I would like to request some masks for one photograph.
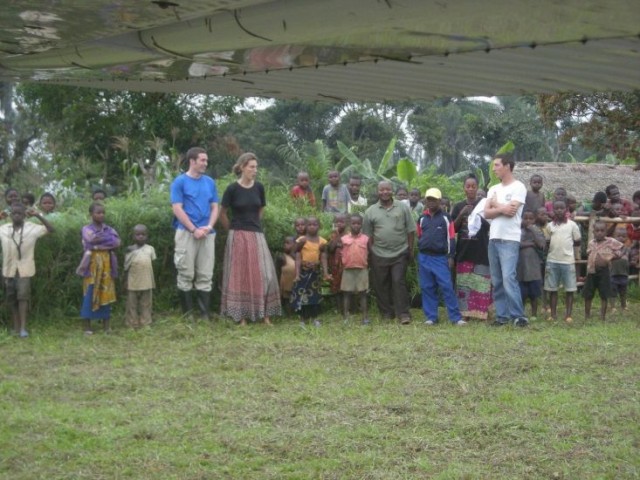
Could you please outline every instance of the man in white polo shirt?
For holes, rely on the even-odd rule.
[[[513,170],[515,162],[511,153],[496,155],[492,163],[493,171],[502,182],[490,188],[485,207],[485,219],[492,219],[488,252],[493,290],[493,297],[496,310],[496,320],[493,326],[502,326],[511,323],[516,326],[524,327],[528,325],[528,321],[525,316],[520,290],[516,275],[520,244],[521,230],[521,217],[526,197],[527,190],[523,183],[515,179],[513,175]]]

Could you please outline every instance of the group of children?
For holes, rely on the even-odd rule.
[[[362,212],[367,207],[368,203],[366,198],[360,194],[362,182],[361,178],[357,176],[351,176],[347,185],[340,182],[340,174],[336,171],[330,171],[328,174],[328,184],[323,187],[322,194],[322,211],[332,214]],[[317,207],[315,195],[310,184],[310,178],[308,172],[299,172],[297,176],[296,183],[291,189],[290,194],[293,199],[304,199],[313,207]]]
[[[21,197],[16,189],[10,188],[4,193],[8,208],[1,212],[1,217],[11,219],[0,227],[0,244],[2,248],[2,273],[7,303],[10,311],[15,335],[24,338],[28,337],[27,322],[31,293],[31,279],[36,273],[34,257],[36,241],[45,234],[54,232],[54,228],[50,221],[56,205],[55,197],[49,193],[42,194],[39,204],[40,210],[34,208],[34,195],[26,194]],[[121,243],[118,233],[104,222],[105,206],[94,199],[89,208],[91,223],[83,227],[81,232],[83,253],[76,273],[83,278],[83,298],[80,315],[84,322],[85,335],[93,334],[92,321],[102,321],[105,332],[110,330],[111,305],[116,301],[115,280],[118,276],[117,260],[115,250]],[[147,244],[148,232],[145,225],[136,225],[133,230],[133,244],[128,247],[124,260],[125,270],[125,288],[128,292],[125,319],[127,324],[134,329],[151,324],[152,300],[152,291],[155,286],[152,262],[156,257],[154,248]],[[95,197],[104,199],[104,191],[94,192]],[[38,219],[40,224],[25,220],[30,218]],[[31,202],[25,206],[24,201]]]
[[[607,187],[606,192],[596,192],[591,203],[578,209],[576,199],[568,195],[565,189],[560,187],[555,190],[552,200],[546,201],[541,191],[544,179],[539,175],[533,175],[530,180],[530,188],[527,195],[522,218],[522,229],[519,260],[517,273],[523,301],[530,300],[532,317],[538,316],[538,299],[542,298],[544,312],[549,320],[557,320],[558,292],[562,286],[565,292],[565,322],[572,323],[573,297],[581,283],[585,300],[585,317],[590,318],[593,299],[597,291],[601,300],[600,319],[605,320],[608,303],[619,297],[621,310],[627,310],[626,297],[629,274],[638,268],[638,254],[639,224],[622,223],[625,216],[640,217],[640,190],[633,194],[633,203],[620,198],[618,189],[614,184]],[[582,241],[587,236],[586,247],[586,273],[576,269],[582,267]],[[583,228],[574,221],[578,217],[587,217],[589,227]],[[614,220],[605,223],[606,218]]]
[[[277,262],[280,270],[280,285],[283,303],[291,305],[292,309],[300,314],[303,326],[308,322],[320,327],[320,304],[323,292],[323,281],[329,282],[331,293],[336,296],[345,321],[348,321],[351,309],[352,297],[358,300],[362,316],[362,324],[369,325],[367,297],[369,286],[368,257],[369,237],[361,232],[362,226],[362,216],[357,213],[347,214],[338,212],[334,219],[334,228],[329,241],[319,236],[320,223],[317,217],[297,218],[294,223],[296,237],[286,237],[284,244],[284,252]]]

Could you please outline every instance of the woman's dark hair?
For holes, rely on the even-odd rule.
[[[467,180],[474,180],[479,186],[479,182],[477,177],[475,174],[471,173],[472,174],[467,175],[464,180],[463,184],[466,183]]]
[[[233,167],[232,171],[236,176],[240,176],[242,172],[242,168],[244,168],[252,159],[257,161],[257,157],[254,153],[248,152],[241,155],[238,158]]]

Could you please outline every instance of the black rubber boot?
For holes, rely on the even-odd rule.
[[[192,298],[191,291],[185,291],[179,290],[179,296],[182,312],[185,316],[190,314],[193,310],[193,303]]]
[[[196,290],[197,296],[197,302],[198,308],[203,319],[210,319],[210,296],[211,292],[207,291]]]

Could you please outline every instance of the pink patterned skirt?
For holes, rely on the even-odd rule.
[[[221,308],[221,314],[232,318],[237,322],[243,319],[253,321],[281,314],[281,301],[278,281],[275,270],[274,263],[263,233],[238,230],[230,230],[227,239],[224,257]]]
[[[457,296],[460,310],[463,317],[475,318],[483,320],[487,320],[488,312],[492,304],[492,292],[490,271],[488,265],[475,264],[469,261],[458,263],[456,270],[456,284]]]

